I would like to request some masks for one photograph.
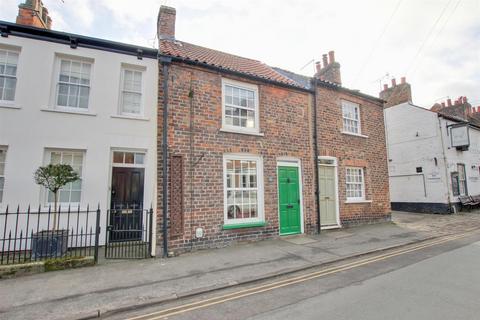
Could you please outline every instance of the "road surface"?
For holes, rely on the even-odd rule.
[[[133,319],[137,320],[170,319],[327,319],[439,319],[480,319],[480,234],[477,232],[472,234],[448,237],[421,244],[342,262],[332,265],[259,283],[173,302],[168,304],[112,315],[110,319]]]

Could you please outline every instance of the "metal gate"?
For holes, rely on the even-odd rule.
[[[105,259],[139,259],[151,257],[152,239],[152,231],[153,209],[146,210],[142,208],[115,206],[115,209],[111,209],[107,211],[107,229],[106,236]]]

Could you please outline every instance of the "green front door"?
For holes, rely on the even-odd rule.
[[[300,205],[299,178],[298,168],[296,167],[278,166],[278,173],[279,195],[280,226],[280,234],[283,235],[301,233]]]

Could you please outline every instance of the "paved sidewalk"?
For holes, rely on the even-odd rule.
[[[76,319],[120,308],[156,302],[263,278],[368,252],[419,241],[450,232],[458,232],[473,226],[472,221],[480,227],[480,214],[471,214],[459,216],[418,215],[394,213],[393,223],[386,223],[339,230],[325,231],[319,236],[298,236],[238,245],[221,249],[200,251],[173,258],[127,261],[106,264],[88,268],[47,273],[15,279],[0,281],[0,319]],[[447,222],[435,224],[436,219],[444,219],[449,217]]]

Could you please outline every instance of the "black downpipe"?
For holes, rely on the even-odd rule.
[[[319,197],[320,197],[319,181],[318,158],[318,151],[317,128],[317,79],[318,78],[314,77],[312,82],[313,82],[313,131],[314,155],[314,161],[315,183],[316,206],[317,216],[317,231],[319,235],[321,233],[320,208],[320,201]]]
[[[162,189],[163,205],[163,221],[162,225],[163,229],[163,258],[168,257],[168,188],[168,128],[168,66],[172,59],[161,57],[160,59],[162,67],[163,81],[163,118],[162,141],[162,148],[163,162],[162,166],[163,172],[163,185]]]

